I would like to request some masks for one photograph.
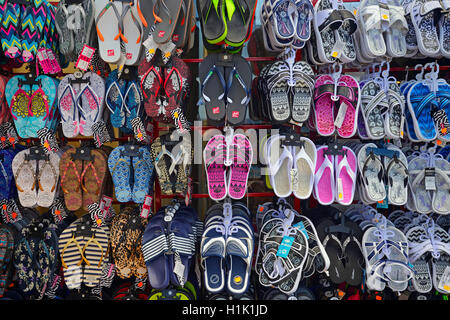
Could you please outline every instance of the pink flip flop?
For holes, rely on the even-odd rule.
[[[203,152],[203,156],[204,160],[207,179],[208,191],[209,195],[212,200],[223,200],[227,195],[226,172],[225,162],[226,158],[226,150],[225,137],[222,135],[218,135],[211,138],[208,142]]]
[[[326,155],[324,152],[329,148],[326,146],[322,146],[317,149],[317,156],[315,172],[314,191],[315,197],[320,204],[324,205],[328,205],[333,203],[335,196],[334,192],[335,190],[334,163],[334,159],[332,155]]]
[[[233,138],[233,144],[232,142],[233,152],[233,161],[231,165],[229,178],[228,181],[228,193],[231,198],[237,200],[243,198],[246,192],[249,173],[250,171],[253,154],[252,146],[249,140],[245,135],[241,134],[236,134]]]
[[[334,123],[337,129],[339,136],[343,138],[350,138],[356,133],[357,125],[357,116],[359,108],[359,100],[360,95],[358,82],[352,76],[346,75],[342,75],[338,81],[338,85],[337,94],[339,98],[337,114]]]
[[[315,106],[315,121],[316,129],[319,134],[323,136],[328,136],[332,135],[335,131],[334,120],[334,103],[331,99],[331,97],[334,93],[334,82],[333,78],[329,75],[321,75],[316,79],[315,86],[314,98]]]
[[[336,180],[336,202],[337,202],[343,205],[350,205],[353,201],[356,183],[356,176],[357,162],[355,153],[351,149],[347,147],[343,146],[343,150],[347,153],[344,156],[338,155],[335,156],[335,160],[336,168],[335,166]]]

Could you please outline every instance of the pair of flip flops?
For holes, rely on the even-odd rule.
[[[39,147],[29,148],[16,154],[11,165],[14,178],[18,192],[19,201],[23,207],[33,207],[38,206],[47,208],[51,206],[57,193],[60,169],[60,155],[56,153],[52,153],[41,156],[43,158],[35,157],[35,153],[42,155],[45,151]]]
[[[10,78],[5,88],[5,95],[18,135],[22,138],[38,138],[37,132],[44,127],[54,127],[57,125],[55,111],[56,113],[56,94],[59,81],[43,74],[34,78],[30,73],[28,76],[20,75]],[[26,84],[31,77],[33,84]]]
[[[330,267],[330,260],[324,248],[321,243],[316,230],[313,224],[307,217],[300,215],[288,206],[278,204],[272,209],[270,205],[258,208],[258,216],[262,215],[262,219],[258,219],[259,241],[255,267],[256,272],[259,276],[259,283],[265,287],[273,287],[277,288],[284,293],[290,295],[296,292],[302,279],[310,277],[316,272],[325,272]]]
[[[356,133],[358,114],[360,103],[360,91],[358,82],[351,76],[338,73],[334,73],[330,75],[327,74],[318,76],[315,81],[314,102],[314,113],[313,122],[318,133],[323,136],[328,136],[332,135],[336,132],[341,138],[350,138]]]
[[[154,166],[151,159],[151,154],[146,146],[125,145],[116,147],[111,153],[108,158],[108,167],[111,174],[114,185],[115,195],[119,202],[127,202],[131,200],[137,203],[143,203],[147,194],[149,193],[153,177],[153,172]]]
[[[97,33],[100,57],[107,63],[117,63],[122,60],[124,65],[135,65],[139,63],[141,55],[141,51],[144,29],[148,23],[144,17],[140,7],[140,0],[124,3],[120,1],[104,0],[94,0],[95,22]]]
[[[295,62],[292,66],[284,61],[278,61],[274,63],[267,65],[262,69],[257,81],[257,86],[254,91],[254,95],[258,97],[252,103],[252,114],[254,111],[260,119],[276,123],[291,123],[300,125],[307,121],[310,114],[311,105],[314,88],[314,73],[312,69],[306,62],[302,61]]]
[[[441,293],[446,294],[450,291],[446,285],[442,285],[441,280],[444,275],[445,270],[450,264],[450,248],[449,250],[450,237],[447,231],[442,228],[435,220],[427,216],[408,216],[406,214],[397,218],[396,220],[402,219],[410,222],[405,226],[404,230],[409,246],[409,256],[411,264],[415,271],[415,275],[411,282],[416,292],[423,294],[431,292],[433,288]],[[403,220],[403,225],[407,224]]]
[[[116,270],[116,274],[121,278],[125,279],[134,276],[138,279],[143,279],[147,277],[147,270],[142,252],[142,237],[147,224],[147,220],[140,217],[138,212],[131,207],[127,207],[117,214],[114,217],[111,224],[111,252]]]
[[[156,0],[151,2],[145,1],[142,2],[143,13],[149,23],[144,30],[145,43],[143,43],[147,50],[145,54],[147,62],[155,56],[158,48],[165,65],[175,52],[179,54],[184,50],[188,50],[194,47],[195,16],[194,9],[194,2],[191,0],[174,0],[168,1]]]
[[[264,153],[268,168],[270,184],[277,196],[281,198],[287,198],[293,193],[296,198],[301,199],[309,199],[313,188],[317,154],[315,145],[309,138],[301,137],[299,142],[291,145],[285,142],[289,134],[285,135],[274,135],[267,139],[264,149]]]
[[[405,97],[407,107],[405,111],[406,117],[406,126],[408,134],[411,140],[416,142],[423,141],[427,142],[437,139],[444,141],[450,141],[449,123],[450,107],[448,103],[450,96],[450,86],[445,79],[436,79],[437,88],[434,91],[430,86],[429,81],[425,80],[421,80],[409,83],[403,87],[403,93]],[[439,75],[435,74],[436,78]]]
[[[49,281],[55,272],[57,272],[58,258],[58,227],[48,219],[41,217],[32,221],[29,225],[22,229],[18,240],[14,250],[14,266],[16,268],[19,286],[24,293],[36,299],[42,298],[45,292]]]
[[[247,107],[251,99],[251,94],[252,71],[248,62],[242,57],[236,54],[225,54],[211,53],[206,56],[199,66],[199,75],[201,86],[201,100],[198,102],[204,104],[208,122],[219,125],[225,122],[235,125],[242,123],[246,119]]]
[[[58,243],[62,266],[64,273],[64,282],[69,290],[78,289],[83,285],[90,288],[99,286],[102,277],[103,265],[106,258],[109,241],[108,235],[110,230],[105,226],[99,227],[91,221],[89,216],[85,216],[70,224],[60,235]]]
[[[178,127],[187,128],[186,120],[182,114],[186,107],[187,98],[191,85],[191,76],[189,68],[184,61],[172,56],[170,64],[164,65],[143,60],[138,67],[138,72],[140,85],[140,89],[143,95],[144,105],[145,110],[148,116],[157,121],[168,123],[173,123]]]
[[[381,4],[377,1],[371,0],[363,0],[357,12],[357,17],[360,27],[357,32],[360,48],[359,48],[361,55],[365,59],[372,59],[384,56],[386,55],[393,58],[403,57],[407,52],[407,47],[406,36],[409,29],[408,23],[405,17],[406,13],[404,8],[398,0],[391,0]]]
[[[111,72],[106,80],[106,86],[105,101],[110,113],[110,121],[113,127],[117,128],[126,133],[134,132],[133,123],[134,119],[142,116],[143,107],[141,108],[143,100],[142,93],[138,82],[134,80],[128,80],[118,76],[118,70],[116,69]]]
[[[388,224],[386,219],[385,221],[376,223],[376,225],[365,230],[362,240],[363,255],[365,259],[366,273],[366,287],[370,290],[382,291],[388,287],[394,291],[401,292],[407,289],[409,280],[414,279],[415,269],[410,265],[409,254],[409,246],[407,238],[403,232],[393,226]]]
[[[70,148],[62,154],[59,164],[59,170],[61,178],[61,188],[64,193],[65,203],[69,211],[75,211],[81,208],[87,210],[89,205],[99,202],[100,197],[102,194],[106,179],[107,169],[106,159],[108,158],[105,152],[101,149],[79,148]]]
[[[187,282],[190,270],[195,252],[196,242],[201,233],[201,229],[198,228],[198,220],[196,211],[192,207],[188,207],[179,203],[160,208],[156,214],[150,219],[142,239],[142,249],[148,273],[148,279],[151,287],[158,290],[165,289],[171,284],[175,286],[184,286]]]
[[[241,0],[237,1],[227,0],[202,0],[197,2],[197,10],[199,13],[203,37],[207,43],[219,45],[224,44],[234,47],[241,47],[250,37],[252,30],[257,1],[255,0]]]
[[[350,205],[353,201],[356,189],[357,167],[357,159],[355,154],[352,149],[346,146],[342,146],[342,154],[333,154],[329,146],[325,145],[317,148],[317,157],[315,169],[315,177],[314,182],[313,195],[318,202],[323,205],[328,205],[334,202],[344,205]]]
[[[160,186],[162,194],[186,194],[189,187],[189,178],[192,168],[193,150],[190,135],[186,132],[181,134],[177,131],[172,131],[174,132],[159,137],[154,140],[151,146],[151,154]]]
[[[401,93],[401,91],[395,80],[393,77],[385,90],[383,84],[376,80],[372,79],[361,83],[361,106],[358,119],[358,134],[361,139],[377,140],[386,138],[393,139],[401,139],[404,135],[404,130],[403,126],[405,114],[405,99]]]
[[[74,74],[70,74],[64,77],[59,84],[58,89],[58,105],[61,116],[63,135],[69,138],[80,135],[87,136],[93,136],[93,125],[102,119],[103,115],[105,91],[105,81],[98,75],[91,72],[87,72],[80,79]]]
[[[366,204],[372,204],[380,202],[387,198],[388,204],[400,206],[407,203],[410,193],[408,190],[408,182],[410,178],[410,174],[408,170],[409,166],[407,159],[403,152],[397,147],[391,144],[387,144],[382,148],[378,148],[374,143],[369,143],[357,147],[358,159],[359,182],[360,188],[359,192],[361,200]]]
[[[261,7],[260,18],[262,26],[264,44],[266,51],[281,51],[287,47],[291,47],[295,49],[302,49],[310,38],[311,34],[311,24],[313,17],[313,7],[311,1],[307,0],[278,0],[276,1],[264,1]]]
[[[208,209],[202,238],[200,248],[202,264],[204,271],[205,288],[212,293],[218,293],[225,289],[232,294],[239,295],[245,293],[249,286],[254,244],[253,233],[253,228],[251,223],[249,210],[241,203],[232,204],[230,202],[222,204],[217,204]]]
[[[425,152],[417,156],[412,156],[408,164],[409,170],[409,190],[412,198],[408,202],[408,208],[415,211],[426,214],[434,212],[445,215],[450,213],[450,207],[448,199],[448,191],[450,184],[450,163],[438,154],[428,153]]]
[[[330,276],[330,280],[335,284],[339,284],[344,282],[351,286],[358,286],[363,282],[364,266],[364,259],[362,255],[362,250],[361,243],[363,232],[357,223],[348,220],[344,217],[340,223],[330,218],[322,218],[317,224],[317,230],[318,234],[330,260],[330,266],[328,270]]]
[[[353,13],[345,8],[342,0],[320,0],[315,3],[314,8],[313,20],[314,34],[311,38],[314,42],[310,42],[308,46],[308,55],[311,60],[318,64],[325,64],[337,61],[344,63],[352,62],[356,59],[355,44],[352,37],[353,33],[357,30],[357,24],[356,19]]]
[[[0,8],[0,15],[2,19],[0,26],[0,37],[3,51],[6,57],[13,59],[21,63],[26,63],[34,60],[40,47],[51,49],[56,53],[57,37],[57,33],[55,27],[55,7],[47,1],[34,0],[26,4],[15,3],[12,1],[5,1]]]
[[[208,193],[211,199],[216,200],[223,200],[228,196],[233,199],[240,199],[244,197],[247,191],[247,184],[253,158],[253,149],[249,139],[244,134],[230,134],[225,136],[221,135],[216,135],[208,141],[203,152],[203,159],[207,177]]]
[[[56,29],[59,35],[59,51],[70,61],[76,61],[83,48],[84,44],[89,44],[91,32],[94,22],[94,17],[95,11],[94,4],[94,0],[85,0],[79,3],[69,3],[65,1],[60,1],[56,9],[55,15]]]

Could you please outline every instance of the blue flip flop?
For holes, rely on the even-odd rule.
[[[126,88],[126,81],[122,79],[118,79],[118,73],[117,69],[111,72],[106,80],[106,86],[107,90],[105,96],[105,101],[107,106],[110,111],[110,120],[113,127],[120,128],[125,124],[124,96]]]
[[[108,158],[108,167],[111,174],[115,190],[116,199],[120,202],[127,202],[131,200],[132,196],[132,192],[130,184],[131,168],[131,158],[123,154],[124,150],[124,146],[119,146],[113,150],[110,154]]]
[[[149,151],[146,147],[142,147],[139,150],[142,156],[138,157],[132,157],[132,161],[134,170],[134,184],[132,190],[132,200],[137,203],[143,203],[147,194],[149,193],[150,183],[152,181],[153,173],[154,166],[151,161],[151,155]]]

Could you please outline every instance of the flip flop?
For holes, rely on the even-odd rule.
[[[94,0],[95,10],[95,22],[98,39],[100,57],[107,63],[115,63],[119,61],[121,54],[121,43],[120,39],[124,40],[122,21],[121,17],[122,11],[122,2],[107,0]]]
[[[76,151],[74,147],[64,152],[60,160],[59,165],[59,170],[61,177],[61,188],[64,194],[65,203],[69,211],[75,211],[81,208],[82,204],[81,174],[83,165],[81,160],[73,160],[72,156],[74,155]]]
[[[328,205],[334,202],[335,196],[335,180],[334,167],[335,163],[332,155],[326,155],[325,151],[329,150],[327,146],[322,146],[317,148],[317,158],[315,170],[314,195],[318,202],[323,205]]]
[[[124,65],[134,65],[138,63],[140,58],[141,46],[143,40],[142,36],[144,32],[142,24],[147,23],[145,19],[142,21],[143,16],[140,10],[139,6],[132,2],[123,4],[122,12],[121,16],[123,27],[123,36],[122,40],[124,43],[126,60]]]
[[[406,204],[408,196],[408,192],[407,188],[408,184],[408,163],[406,157],[402,151],[397,147],[393,145],[387,145],[387,149],[390,150],[397,151],[400,157],[389,158],[384,156],[384,166],[386,169],[386,174],[388,181],[388,200],[389,204],[400,206]]]
[[[264,154],[266,155],[266,159],[268,163],[268,172],[270,179],[270,183],[276,195],[281,198],[288,197],[292,192],[292,183],[290,173],[293,166],[294,159],[289,146],[284,146],[281,142],[283,136],[277,135],[273,135],[268,139],[264,149]]]
[[[337,155],[335,157],[336,191],[335,192],[337,202],[343,205],[350,205],[353,201],[356,187],[357,159],[355,153],[349,148],[343,145],[342,149],[345,151],[345,156]]]
[[[250,171],[253,158],[253,150],[251,144],[249,140],[245,135],[239,134],[235,134],[233,138],[232,146],[234,151],[233,156],[233,160],[230,169],[230,173],[228,179],[228,194],[231,198],[236,200],[241,199],[244,197],[247,190],[247,184],[248,178]]]
[[[327,75],[323,75],[316,78],[315,86],[314,99],[315,119],[316,129],[319,134],[323,136],[328,136],[332,135],[335,131],[335,127],[333,118],[334,116],[334,104],[330,97],[334,94],[334,88],[333,84],[334,82],[331,76]]]
[[[381,161],[380,156],[373,153],[367,154],[367,148],[376,148],[376,145],[372,143],[368,143],[361,148],[358,153],[358,168],[360,173],[362,185],[364,192],[367,196],[369,200],[374,202],[383,201],[386,196],[386,191],[383,179],[385,170]]]
[[[383,115],[388,107],[388,104],[386,100],[386,96],[385,92],[381,89],[380,85],[374,81],[369,81],[365,83],[361,90],[361,113],[363,117],[366,130],[368,137],[373,140],[382,139],[385,135],[384,123],[385,123]]]
[[[105,94],[105,83],[102,77],[92,72],[88,72],[83,75],[83,79],[89,81],[86,85],[82,86],[77,98],[76,105],[80,105],[79,101],[81,98],[80,119],[80,133],[85,136],[92,136],[93,134],[92,126],[100,119],[103,113],[103,101]],[[83,120],[84,124],[81,123]]]
[[[20,152],[15,156],[12,162],[12,169],[18,192],[19,200],[22,206],[27,207],[32,207],[36,205],[37,201],[37,193],[36,174],[35,161],[31,161],[26,159],[30,155],[30,150],[28,149]]]
[[[205,168],[207,176],[208,192],[212,200],[221,200],[225,198],[228,193],[228,185],[226,181],[226,167],[225,169],[226,151],[225,152],[226,144],[224,135],[218,135],[209,140],[205,148],[203,153],[203,157],[205,164]]]
[[[197,12],[199,12],[200,19],[202,28],[202,33],[208,42],[212,44],[216,44],[222,42],[225,38],[227,34],[227,27],[226,20],[225,7],[224,0],[201,0],[197,2]]]
[[[181,9],[182,4],[184,0],[155,0],[153,8],[153,15],[155,19],[155,26],[153,36],[154,41],[158,44],[162,44],[167,43],[171,39],[175,29]]]
[[[88,238],[86,242],[83,247],[83,256],[85,257],[85,261],[86,265],[84,266],[83,275],[83,283],[88,287],[94,287],[99,286],[102,274],[103,265],[108,247],[109,240],[106,231],[101,227],[96,227],[94,224],[91,228],[92,236]]]
[[[20,21],[21,30],[20,34],[22,39],[22,54],[19,58],[20,61],[25,63],[33,60],[37,52],[38,42],[38,34],[39,34],[37,25],[38,21],[38,17],[35,12],[33,7],[22,5],[21,8],[21,23]]]
[[[143,153],[141,157],[133,157],[132,160],[134,175],[134,182],[132,192],[132,198],[135,203],[143,203],[147,194],[148,194],[149,190],[154,167],[151,161],[151,155],[148,149],[144,147],[142,147],[138,150]]]
[[[59,178],[59,168],[60,156],[55,153],[50,153],[48,161],[38,161],[38,170],[39,172],[37,178],[39,190],[37,196],[37,205],[41,207],[49,208],[54,201]]]
[[[294,156],[293,169],[295,173],[295,177],[292,184],[293,193],[296,198],[305,200],[309,198],[313,189],[314,185],[314,178],[316,165],[317,155],[316,146],[310,139],[302,137],[299,141],[303,142],[303,146],[298,147],[294,146],[292,151]]]
[[[131,165],[131,158],[123,154],[125,150],[123,146],[119,146],[114,149],[110,154],[108,158],[108,168],[113,180],[115,192],[116,199],[120,202],[127,202],[131,200],[132,194],[132,190],[130,185]]]
[[[20,4],[16,4],[5,1],[4,5],[5,7],[2,12],[2,21],[0,27],[1,42],[3,51],[8,58],[14,59],[22,55],[22,47],[20,31],[21,29],[21,8]]]
[[[227,84],[226,97],[227,95],[226,116],[227,120],[231,125],[236,125],[244,121],[247,111],[247,106],[251,98],[250,89],[251,88],[252,72],[249,63],[243,58],[237,55],[233,55],[233,68],[225,68],[225,77],[227,80]]]
[[[92,148],[90,151],[92,160],[88,161],[83,161],[83,169],[80,177],[81,179],[81,186],[83,190],[82,201],[82,206],[86,211],[90,204],[99,202],[102,192],[104,180],[106,173],[107,168],[106,159],[105,155],[101,152]]]
[[[201,82],[201,89],[202,97],[205,107],[208,119],[214,122],[221,122],[225,117],[226,111],[225,107],[226,105],[225,98],[227,85],[224,77],[225,75],[225,71],[224,67],[216,65],[218,57],[216,54],[209,54],[202,62],[199,67],[199,78]]]
[[[342,75],[338,80],[339,86],[338,84],[337,94],[339,98],[340,106],[337,111],[337,115],[335,119],[334,124],[337,128],[338,135],[343,138],[349,138],[353,136],[356,132],[357,126],[357,115],[359,111],[360,99],[360,94],[359,85],[355,78],[351,76],[346,75]],[[345,112],[340,109],[345,107]]]
[[[231,46],[238,47],[242,46],[248,37],[248,33],[250,24],[253,23],[254,14],[256,9],[257,1],[255,0],[240,0],[236,1],[232,0],[225,0],[224,5],[224,9],[226,18],[227,18],[226,22],[227,28],[226,32],[226,36],[224,40],[225,43]]]
[[[21,76],[15,76],[11,78],[6,85],[5,90],[5,97],[10,109],[11,114],[13,119],[16,130],[18,135],[23,138],[27,138],[27,127],[29,119],[29,112],[30,112],[28,107],[30,99],[30,94],[26,91],[20,85],[20,81],[26,80],[25,76],[19,75]]]
[[[302,61],[297,61],[293,66],[293,71],[295,83],[292,102],[292,110],[291,112],[293,121],[300,123],[306,122],[310,114],[312,98],[314,90],[314,73],[311,67],[307,63]],[[303,0],[299,2],[309,2],[309,0],[303,1]]]

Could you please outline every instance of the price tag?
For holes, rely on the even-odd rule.
[[[282,240],[282,242],[279,247],[276,255],[283,258],[287,258],[291,248],[294,241],[294,238],[289,236],[284,236]]]
[[[140,217],[144,218],[148,218],[151,213],[152,197],[149,195],[147,195],[144,200],[144,202],[142,206],[142,211],[141,209]]]
[[[442,290],[448,293],[450,293],[450,266],[447,266],[440,280],[438,287],[438,289]]]
[[[343,121],[344,121],[347,109],[347,107],[348,107],[346,103],[341,103],[339,110],[334,123],[337,128],[341,128]]]
[[[88,68],[94,54],[95,50],[95,48],[90,47],[86,45],[85,44],[79,56],[76,64],[75,67],[81,70],[86,71],[87,71]]]
[[[294,227],[298,229],[302,232],[303,232],[307,240],[309,240],[309,237],[306,229],[303,223],[304,222],[298,222],[298,223],[293,225],[293,227]]]
[[[340,178],[338,178],[337,182],[338,194],[338,198],[339,200],[343,200],[343,188],[342,179]]]
[[[435,169],[433,168],[426,168],[425,171],[425,189],[428,191],[435,191],[436,189],[436,182]]]

